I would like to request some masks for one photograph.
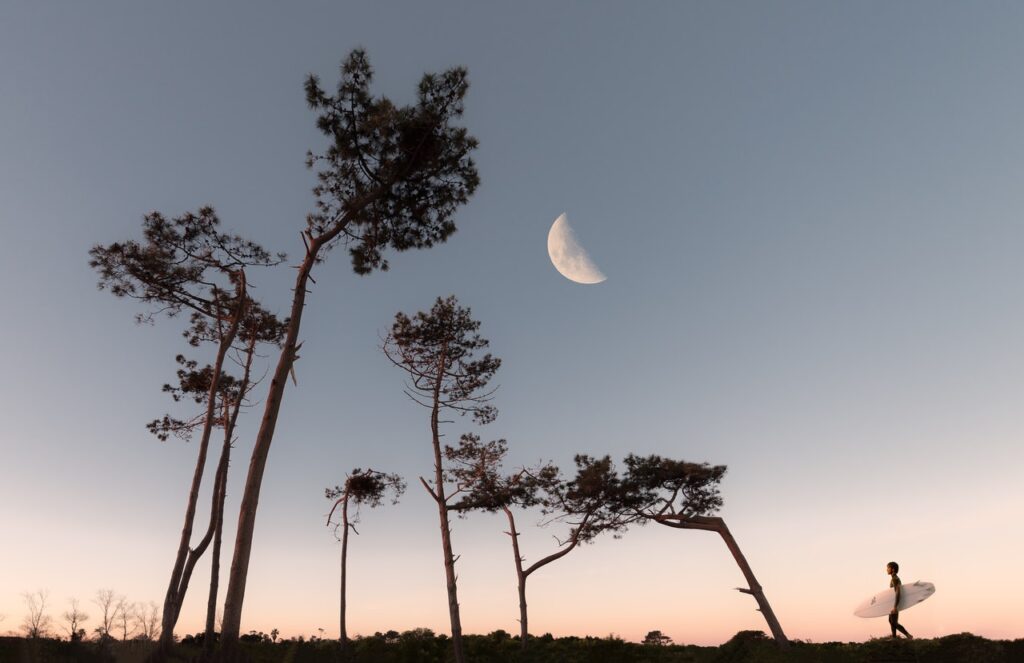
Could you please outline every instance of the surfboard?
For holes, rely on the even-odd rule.
[[[861,603],[854,611],[854,615],[864,618],[881,617],[889,614],[894,604],[895,596],[895,589],[889,588],[878,593]],[[918,604],[933,595],[936,587],[931,582],[917,581],[913,583],[903,583],[899,611],[905,610]]]

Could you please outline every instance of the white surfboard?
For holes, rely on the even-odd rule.
[[[895,589],[889,588],[878,593],[861,603],[854,611],[854,615],[864,618],[887,616],[892,610],[895,599]],[[917,581],[913,583],[904,583],[902,586],[899,610],[902,611],[914,606],[928,598],[936,591],[933,583],[922,581]]]

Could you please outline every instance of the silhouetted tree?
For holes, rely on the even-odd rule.
[[[480,180],[470,155],[478,142],[454,122],[461,117],[468,84],[466,71],[460,67],[421,78],[415,105],[399,107],[385,97],[373,97],[369,88],[373,74],[365,51],[354,50],[342,64],[336,95],[325,93],[314,75],[306,81],[306,98],[311,108],[318,113],[317,126],[331,142],[323,154],[308,153],[307,165],[317,167],[316,210],[309,215],[302,236],[306,251],[297,271],[288,328],[278,363],[273,373],[242,496],[234,551],[224,609],[222,643],[225,658],[232,658],[239,635],[242,607],[260,488],[288,376],[298,356],[300,327],[312,271],[340,243],[348,249],[353,270],[359,275],[389,268],[383,253],[388,247],[397,251],[429,247],[446,240],[456,230],[453,215],[475,190]]]
[[[654,630],[647,633],[642,642],[643,645],[662,646],[666,646],[672,644],[672,638],[663,634],[660,630]]]
[[[415,402],[429,409],[431,437],[434,455],[434,478],[432,484],[420,476],[421,483],[437,504],[440,525],[454,654],[457,663],[464,662],[455,568],[456,559],[452,551],[449,515],[452,500],[464,492],[459,486],[449,489],[442,457],[441,436],[441,411],[470,414],[478,424],[490,423],[497,415],[496,409],[489,404],[493,391],[488,389],[488,383],[500,366],[500,360],[488,353],[477,357],[490,343],[478,334],[480,323],[472,319],[470,309],[459,306],[455,296],[444,299],[438,298],[429,312],[420,312],[412,317],[400,312],[384,342],[383,351],[392,362],[407,373],[406,394]]]
[[[27,592],[22,594],[28,613],[25,617],[21,628],[25,632],[26,636],[33,639],[47,637],[52,623],[52,617],[45,612],[49,593],[42,589],[35,592]]]
[[[392,504],[396,504],[407,486],[404,481],[398,474],[389,474],[370,469],[357,468],[347,475],[343,485],[325,489],[325,498],[335,500],[328,517],[327,526],[335,524],[335,534],[340,529],[341,552],[340,563],[340,611],[339,624],[340,628],[339,645],[342,652],[346,650],[348,643],[346,624],[346,594],[348,537],[350,529],[358,535],[355,525],[359,522],[360,507],[364,505],[373,508],[380,506],[387,492],[392,493]],[[333,524],[332,517],[340,506],[340,522]],[[276,640],[277,631],[273,630],[271,638]],[[350,505],[355,506],[355,512],[350,512]]]
[[[119,598],[116,608],[116,622],[121,631],[122,638],[122,642],[126,642],[130,635],[134,634],[135,628],[135,621],[134,617],[136,608],[134,604],[127,601],[126,597],[123,596]]]
[[[715,466],[665,458],[655,455],[643,457],[630,454],[625,460],[626,473],[623,509],[637,514],[640,523],[651,522],[679,529],[692,529],[716,532],[721,536],[748,583],[748,587],[737,589],[754,597],[779,646],[785,648],[788,644],[788,640],[749,565],[723,519],[713,515],[722,505],[718,485],[726,470],[725,466]]]
[[[517,578],[520,613],[520,644],[525,649],[528,637],[528,616],[526,594],[527,581],[534,572],[567,555],[580,544],[591,542],[603,532],[622,532],[630,523],[630,515],[621,509],[621,482],[609,456],[599,459],[584,455],[575,456],[576,476],[568,482],[562,479],[557,467],[551,464],[543,464],[507,475],[502,474],[501,464],[508,450],[504,439],[481,444],[478,435],[463,435],[458,448],[446,447],[446,454],[452,465],[451,474],[458,487],[467,494],[453,507],[458,510],[477,509],[489,511],[502,510],[507,517]],[[527,566],[519,546],[519,535],[513,509],[540,506],[547,518],[545,524],[556,522],[569,525],[568,536],[558,541],[559,549]]]
[[[159,607],[156,603],[151,601],[146,605],[139,604],[138,609],[135,615],[136,622],[134,627],[139,634],[137,638],[144,641],[153,641],[158,637],[159,633],[160,616]]]
[[[101,612],[100,617],[101,623],[95,630],[101,642],[105,642],[114,639],[112,632],[116,624],[119,613],[119,606],[124,605],[124,597],[118,597],[113,589],[103,589],[97,591],[95,598],[93,602],[98,606]]]
[[[273,256],[256,243],[218,231],[219,221],[212,207],[202,207],[197,214],[187,213],[170,221],[156,211],[143,217],[143,243],[133,240],[95,247],[90,251],[90,264],[99,274],[99,289],[109,289],[115,296],[136,299],[153,308],[137,317],[138,321],[152,321],[159,313],[172,317],[186,311],[190,314],[190,327],[184,334],[193,346],[210,337],[217,341],[216,358],[208,373],[205,414],[203,418],[197,462],[188,496],[184,523],[163,607],[163,625],[159,648],[154,658],[160,658],[171,647],[173,632],[188,586],[188,570],[203,552],[189,549],[199,492],[204,472],[209,442],[216,416],[217,402],[224,361],[249,307],[245,268],[252,266],[268,266],[283,261],[284,255]],[[169,426],[180,423],[164,418]]]
[[[80,641],[84,636],[85,632],[82,628],[82,624],[88,620],[88,615],[81,610],[79,602],[77,598],[69,599],[70,609],[64,612],[62,616],[64,620],[68,624],[65,628],[69,635],[70,641]]]
[[[281,345],[286,324],[278,321],[276,317],[253,303],[249,308],[239,330],[240,347],[236,349],[233,359],[242,369],[242,377],[238,380],[232,380],[224,390],[224,396],[221,403],[221,419],[223,431],[223,444],[215,478],[211,508],[210,526],[203,541],[208,541],[211,533],[213,537],[211,572],[203,646],[204,658],[211,658],[216,640],[216,620],[224,514],[227,485],[227,477],[231,451],[235,438],[234,433],[240,413],[249,394],[256,384],[252,377],[252,367],[259,344]]]

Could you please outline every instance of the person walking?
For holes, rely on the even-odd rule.
[[[887,564],[886,569],[887,574],[891,576],[890,587],[895,591],[895,599],[893,607],[889,615],[889,623],[891,628],[892,638],[898,638],[897,631],[902,632],[908,640],[914,638],[899,622],[899,607],[902,596],[902,583],[898,575],[899,566],[897,562],[892,561]]]

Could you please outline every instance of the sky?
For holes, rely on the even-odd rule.
[[[434,249],[391,256],[391,271],[356,277],[341,250],[317,268],[303,324],[297,387],[287,389],[263,484],[241,629],[338,637],[338,544],[325,522],[330,505],[322,493],[357,466],[401,473],[410,485],[400,504],[365,512],[349,552],[349,633],[448,627],[436,509],[415,478],[432,470],[428,413],[402,395],[402,376],[378,350],[396,312],[413,313],[452,293],[470,308],[503,364],[496,378],[498,419],[480,430],[464,419],[446,429],[509,440],[508,467],[548,460],[571,469],[573,454],[654,454],[727,465],[721,510],[790,639],[861,640],[887,634],[886,621],[854,618],[856,604],[888,585],[885,562],[898,560],[904,582],[933,581],[937,594],[900,618],[916,637],[968,632],[991,638],[1020,638],[1024,505],[1021,399],[1024,395],[1023,224],[1024,7],[1010,3],[642,3],[34,2],[14,0],[0,5],[0,346],[3,358],[0,429],[0,632],[17,630],[25,611],[22,593],[46,589],[55,619],[77,597],[96,626],[95,591],[110,588],[136,602],[162,601],[179,535],[197,445],[152,438],[143,424],[174,408],[159,387],[173,377],[175,355],[186,349],[178,320],[138,327],[139,306],[99,291],[86,254],[91,246],[140,236],[142,216],[153,209],[172,216],[212,204],[225,227],[296,259],[315,178],[304,166],[306,151],[324,148],[301,87],[310,72],[332,88],[339,63],[354,47],[366,48],[376,73],[374,92],[408,104],[422,73],[466,65],[471,80],[464,123],[479,140],[480,189],[457,216],[458,233]],[[656,628],[681,643],[720,644],[742,629],[767,630],[725,545],[714,534],[648,526],[586,546],[530,577],[530,632],[639,638]],[[505,524],[497,516],[477,515],[453,522],[464,632],[518,631],[515,577]],[[556,272],[546,253],[547,229],[564,212],[606,282],[576,285]],[[242,417],[229,487],[223,565],[228,565],[243,476],[259,416],[258,408]],[[283,267],[248,274],[260,302],[285,316],[295,270]],[[537,514],[522,513],[519,522],[527,561],[553,553],[564,530],[536,527]],[[202,630],[209,570],[205,560],[198,567],[176,632]]]

